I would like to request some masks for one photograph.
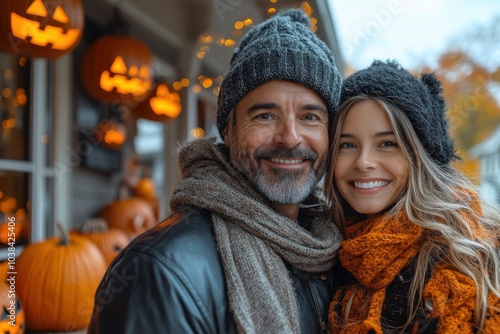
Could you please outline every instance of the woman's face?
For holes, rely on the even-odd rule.
[[[409,167],[408,162],[398,144],[392,127],[386,112],[374,101],[368,100],[355,103],[347,113],[341,128],[339,147],[334,172],[334,179],[341,196],[350,204],[355,211],[361,214],[374,215],[381,213],[391,207],[406,188],[409,174]]]

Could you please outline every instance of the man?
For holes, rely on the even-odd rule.
[[[234,53],[230,69],[221,86],[218,102],[217,122],[224,144],[217,144],[214,139],[197,140],[184,145],[179,152],[179,160],[184,179],[177,186],[170,204],[173,214],[165,221],[134,240],[112,264],[97,291],[89,333],[319,333],[325,330],[333,283],[331,271],[341,238],[335,224],[328,220],[313,190],[325,172],[329,122],[338,103],[341,79],[330,51],[308,28],[309,18],[301,10],[291,10],[275,16],[250,30]]]

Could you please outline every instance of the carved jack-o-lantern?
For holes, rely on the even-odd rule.
[[[116,121],[110,120],[105,119],[105,120],[100,121],[97,127],[97,131],[94,132],[94,135],[99,142],[101,144],[105,147],[113,149],[117,149],[123,145],[126,139],[126,135],[127,133],[125,125]]]
[[[180,96],[178,92],[168,87],[165,83],[161,82],[151,92],[134,110],[137,116],[149,120],[163,122],[177,117],[181,113],[182,108]]]
[[[24,334],[26,326],[24,310],[20,302],[15,293],[15,287],[11,288],[3,279],[0,283],[0,305],[1,309],[0,324],[0,333]]]
[[[129,36],[106,35],[101,37],[88,48],[85,53],[82,60],[81,75],[82,82],[84,87],[90,96],[99,100],[110,103],[136,102],[144,98],[151,86],[153,77],[152,68],[152,55],[148,47],[141,41]]]
[[[0,47],[5,50],[17,56],[55,58],[60,56],[76,47],[82,36],[84,25],[84,11],[80,0],[67,0],[63,1],[45,0],[3,0],[0,9]]]

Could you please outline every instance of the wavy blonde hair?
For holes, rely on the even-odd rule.
[[[332,217],[343,233],[345,226],[346,216],[355,213],[346,201],[342,198],[334,181],[334,169],[339,148],[341,130],[346,114],[356,102],[371,100],[377,103],[386,113],[394,130],[397,142],[409,164],[409,176],[407,188],[387,214],[392,214],[403,209],[413,223],[425,229],[423,242],[416,258],[416,268],[409,292],[410,309],[405,328],[411,323],[417,312],[415,305],[422,306],[422,299],[427,274],[437,262],[449,264],[457,270],[473,279],[477,290],[475,305],[475,316],[477,328],[482,329],[488,310],[488,296],[490,292],[500,298],[500,265],[499,254],[500,226],[500,211],[485,202],[480,202],[481,210],[474,209],[471,202],[478,199],[471,194],[477,194],[477,189],[461,172],[451,166],[438,164],[422,145],[410,122],[402,110],[384,99],[361,95],[350,98],[341,105],[333,121],[330,133],[330,152],[325,184],[325,192],[330,204]]]

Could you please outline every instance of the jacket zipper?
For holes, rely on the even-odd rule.
[[[317,296],[317,292],[314,286],[310,277],[308,277],[307,280],[308,286],[314,303],[314,307],[316,311],[318,318],[321,330],[321,333],[326,333],[326,325],[324,321],[323,320],[321,310]]]

